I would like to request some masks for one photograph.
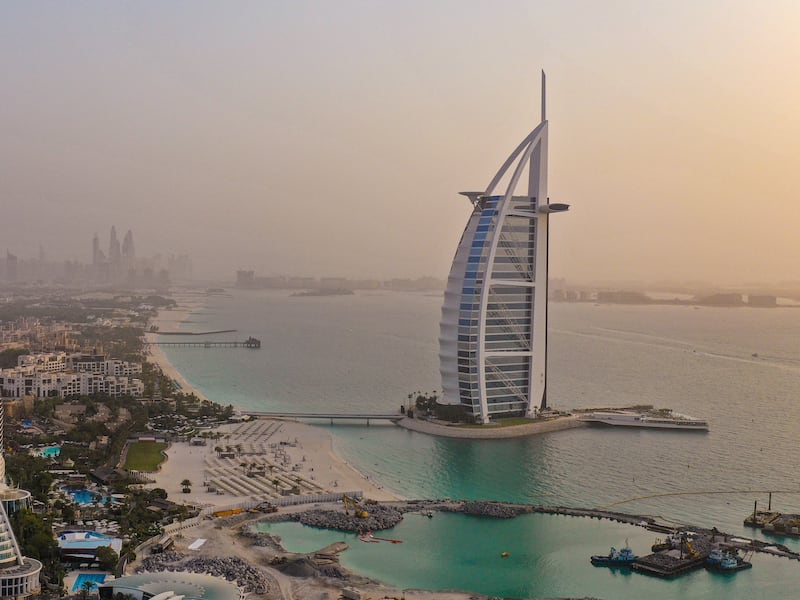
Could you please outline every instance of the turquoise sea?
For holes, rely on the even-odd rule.
[[[582,304],[552,304],[549,403],[561,408],[649,403],[710,420],[709,434],[623,430],[580,429],[513,440],[470,441],[435,438],[389,426],[324,426],[332,432],[338,451],[357,467],[403,497],[488,499],[582,506],[604,506],[754,536],[741,522],[756,500],[766,507],[766,490],[775,490],[773,508],[800,513],[800,484],[796,448],[800,410],[797,400],[800,377],[800,309],[722,309],[667,306],[622,306]],[[218,402],[254,409],[355,411],[395,410],[410,392],[438,389],[437,337],[441,295],[373,292],[339,297],[290,297],[286,291],[234,292],[229,296],[213,296],[182,325],[187,331],[238,329],[237,337],[254,336],[262,340],[262,350],[168,349],[168,357],[190,382]],[[800,580],[800,563],[757,556],[754,569],[729,578],[701,572],[670,582],[588,568],[588,556],[630,539],[634,551],[644,553],[654,537],[641,529],[578,519],[532,516],[506,522],[450,515],[417,523],[413,519],[397,527],[405,543],[367,558],[356,543],[342,558],[353,569],[405,587],[465,589],[506,596],[589,595],[604,597],[784,598],[793,596]],[[433,549],[439,568],[435,576],[416,569],[399,570],[397,561],[412,560],[420,548]],[[342,535],[286,524],[281,532],[288,547],[313,535],[341,539]],[[497,549],[486,542],[516,550],[500,565],[482,560]],[[799,551],[798,540],[778,540]],[[458,557],[465,550],[474,562]]]

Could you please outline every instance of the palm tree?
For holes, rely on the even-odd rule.
[[[96,585],[94,581],[88,580],[82,583],[81,587],[81,591],[82,597],[86,600],[88,597],[92,589]]]
[[[276,492],[278,491],[279,481],[276,477],[274,480],[273,478],[273,485],[275,486]]]
[[[181,483],[180,485],[184,487],[188,487],[192,485],[192,482],[188,479],[184,479]]]

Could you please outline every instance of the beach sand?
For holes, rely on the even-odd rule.
[[[398,498],[370,480],[336,454],[331,435],[324,429],[293,421],[257,419],[248,423],[227,424],[215,431],[221,435],[216,439],[208,439],[205,447],[182,442],[172,443],[166,452],[167,458],[157,473],[151,474],[156,481],[151,486],[164,488],[171,499],[204,506],[219,506],[252,499],[268,500],[297,485],[301,494],[362,491],[366,497],[378,500],[390,500]],[[153,322],[162,330],[175,330],[203,302],[195,297],[185,301],[181,298],[178,308],[161,312]],[[157,345],[151,345],[149,360],[158,364],[164,373],[178,381],[184,393],[193,393],[203,399],[208,399],[188,382],[174,367]],[[215,448],[229,449],[234,453],[232,458],[221,458]],[[191,493],[184,494],[180,482],[186,479],[192,482]],[[158,335],[147,333],[148,341],[155,341]],[[248,471],[261,473],[248,475]]]
[[[164,374],[178,382],[181,387],[181,391],[188,394],[193,393],[200,399],[207,400],[206,396],[193,387],[174,366],[170,363],[162,349],[154,343],[159,338],[157,333],[145,333],[145,340],[152,344],[148,347],[149,355],[148,360],[160,366]],[[181,298],[180,303],[176,308],[169,310],[160,310],[156,318],[149,323],[156,326],[162,331],[175,331],[180,329],[180,324],[187,319],[194,309],[201,307],[202,303],[195,299],[187,299]]]
[[[392,500],[398,497],[383,489],[336,455],[330,434],[325,430],[301,423],[290,421],[260,419],[240,424],[225,424],[214,431],[222,437],[207,440],[206,445],[193,445],[188,442],[173,442],[166,452],[168,458],[157,473],[150,474],[154,479],[152,486],[165,489],[172,500],[202,506],[222,506],[246,500],[268,500],[290,492],[296,486],[300,495],[324,493],[346,493],[360,491],[367,497],[378,500]],[[192,482],[190,493],[183,493],[181,483],[185,478]],[[223,449],[223,454],[217,453],[216,448]],[[229,448],[232,456],[224,456]]]

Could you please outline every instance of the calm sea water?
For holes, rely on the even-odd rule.
[[[513,440],[470,441],[434,438],[390,426],[330,426],[340,453],[385,486],[407,497],[477,498],[587,506],[615,505],[617,509],[754,535],[740,524],[757,499],[765,507],[768,495],[757,490],[782,490],[773,496],[773,507],[800,513],[800,473],[796,466],[799,410],[797,396],[800,371],[800,309],[723,309],[664,306],[607,306],[552,304],[549,401],[559,408],[647,403],[710,420],[710,434],[582,429]],[[255,409],[358,411],[395,410],[409,393],[438,389],[437,335],[441,295],[361,293],[354,296],[292,298],[285,292],[236,292],[229,297],[213,297],[183,325],[187,330],[238,329],[237,338],[252,335],[262,340],[262,350],[169,349],[168,357],[189,380],[215,401]],[[692,597],[780,597],[769,584],[795,589],[800,564],[768,558],[736,578],[736,584],[701,573],[665,584],[647,578],[622,576],[610,580],[645,585],[653,599],[691,591]],[[542,538],[531,523],[531,531],[517,530],[539,553],[566,553],[575,564],[604,549],[578,550],[563,540]],[[559,576],[543,574],[532,583],[482,592],[511,594],[503,589],[525,590],[524,594],[568,594]],[[444,569],[453,579],[443,587],[468,588],[467,568],[455,562]],[[597,583],[593,574],[580,593],[624,597]],[[347,559],[356,570],[375,574],[376,564],[360,561],[354,548]],[[754,595],[738,580],[762,581],[765,595]],[[453,552],[474,532],[472,523],[452,540]],[[488,524],[493,536],[509,545],[503,524]],[[603,530],[591,526],[586,535],[602,538],[602,546],[623,543],[603,537]],[[424,587],[427,580],[411,571],[407,587]],[[783,543],[800,551],[798,541],[782,539]],[[395,572],[389,560],[383,579]],[[710,583],[697,587],[698,576]],[[576,520],[582,532],[588,522]],[[443,548],[444,559],[455,554]],[[518,570],[524,579],[527,566]]]

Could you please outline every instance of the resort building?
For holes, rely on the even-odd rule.
[[[2,427],[2,404],[0,404],[0,497],[2,501],[0,505],[0,598],[17,598],[29,596],[40,591],[39,576],[43,564],[37,560],[22,556],[8,518],[7,507],[13,507],[23,505],[26,500],[30,498],[30,493],[24,490],[18,490],[11,488],[6,484],[5,463],[2,453],[3,444]]]
[[[142,381],[133,377],[142,373],[142,365],[114,359],[108,361],[103,355],[58,352],[30,354],[19,356],[17,368],[0,370],[0,395],[5,398],[22,398],[26,396],[41,398],[56,396],[65,397],[103,393],[113,397],[129,396],[141,397],[144,392],[144,385]]]
[[[463,193],[472,203],[472,212],[455,254],[446,289],[440,326],[440,367],[445,403],[462,405],[477,422],[486,423],[495,416],[532,416],[546,406],[548,241],[549,213],[567,211],[568,205],[550,203],[547,195],[548,129],[545,108],[545,79],[542,73],[541,122],[510,155],[484,191]],[[527,180],[527,191],[519,192],[524,176]]]

